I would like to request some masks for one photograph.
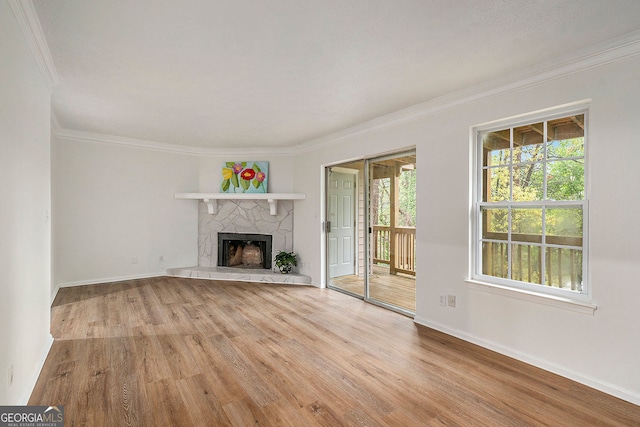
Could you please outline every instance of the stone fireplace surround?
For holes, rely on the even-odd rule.
[[[280,250],[291,251],[293,243],[293,201],[281,201],[278,205],[278,213],[271,216],[268,203],[263,200],[220,200],[217,214],[209,214],[204,203],[199,203],[198,225],[198,236],[199,256],[198,265],[202,267],[212,267],[217,266],[218,254],[218,233],[268,234],[272,236],[272,257]]]
[[[211,279],[303,284],[311,284],[310,277],[298,274],[282,274],[276,270],[273,258],[279,251],[293,251],[293,200],[280,200],[277,206],[277,211],[275,215],[271,215],[270,206],[267,200],[241,199],[243,200],[218,200],[217,211],[211,215],[205,202],[198,202],[198,267],[176,268],[167,270],[167,274],[182,277],[193,277]],[[218,233],[268,234],[272,236],[272,270],[260,269],[242,269],[234,267],[221,267],[217,266],[218,256]]]

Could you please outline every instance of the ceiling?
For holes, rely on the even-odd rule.
[[[32,0],[61,82],[53,88],[52,107],[61,128],[156,142],[206,148],[243,148],[292,147],[435,98],[563,57],[581,49],[640,29],[640,2],[636,0],[363,0],[296,1],[292,0]]]

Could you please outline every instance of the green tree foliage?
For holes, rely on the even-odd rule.
[[[415,168],[410,170],[403,170],[399,178],[399,207],[398,205],[399,214],[397,220],[398,226],[411,227],[416,227],[416,172]]]
[[[377,225],[386,226],[390,225],[390,178],[383,178],[381,179],[374,179],[373,182],[370,195],[372,203],[373,224]]]
[[[416,227],[416,169],[412,170],[403,170],[398,179],[398,209],[397,226],[408,227]],[[382,178],[373,180],[371,195],[373,210],[373,223],[377,225],[386,226],[390,226],[390,208],[391,210],[390,194],[391,178]]]
[[[495,167],[487,170],[489,186],[489,200],[496,202],[513,200],[515,202],[531,202],[544,200],[544,163],[542,158],[543,144],[536,144],[531,146],[514,149],[513,180],[510,175],[510,168],[506,166]],[[583,158],[584,148],[584,137],[549,142],[547,146],[546,177],[547,199],[567,201],[584,199],[584,162]],[[559,235],[581,235],[582,223],[582,212],[578,209],[549,209],[545,212],[546,226],[548,230]],[[537,209],[513,209],[511,217],[512,233],[542,234],[542,208]],[[488,211],[492,232],[508,232],[508,218],[507,211],[502,209]],[[490,152],[491,164],[508,165],[510,149],[503,149]]]

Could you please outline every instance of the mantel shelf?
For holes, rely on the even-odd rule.
[[[277,204],[278,200],[302,200],[306,199],[306,195],[302,193],[244,193],[240,194],[232,193],[176,193],[174,197],[177,199],[202,200],[207,206],[209,215],[217,213],[217,200],[265,200],[269,203],[271,215],[277,215]]]

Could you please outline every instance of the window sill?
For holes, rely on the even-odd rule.
[[[532,291],[514,288],[468,279],[466,281],[471,289],[500,295],[559,308],[590,315],[594,315],[597,308],[596,305],[590,302],[534,292]]]

